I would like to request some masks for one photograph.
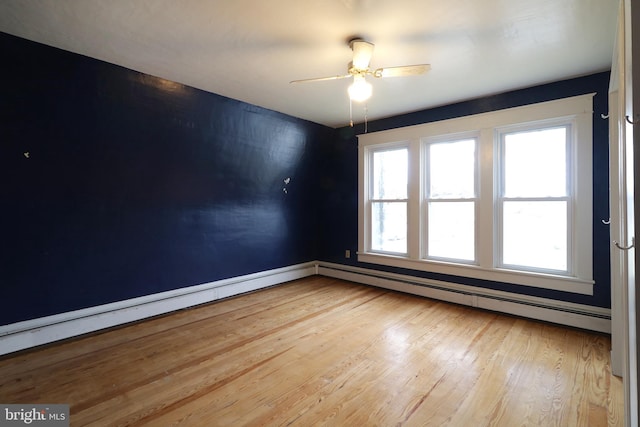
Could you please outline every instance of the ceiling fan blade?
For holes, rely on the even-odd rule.
[[[353,56],[352,65],[355,69],[360,70],[367,70],[372,56],[373,52],[374,45],[359,39],[357,39],[350,42],[350,45],[353,51]]]
[[[289,83],[303,83],[310,82],[325,81],[341,79],[352,77],[351,73],[344,75],[339,75],[326,77],[314,78],[295,80],[294,80]]]
[[[419,64],[417,65],[399,66],[393,67],[389,67],[376,69],[373,73],[374,76],[379,78],[382,77],[396,77],[409,76],[420,75],[425,73],[431,69],[430,64]]]

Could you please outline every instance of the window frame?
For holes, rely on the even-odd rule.
[[[359,156],[358,249],[357,260],[363,262],[396,267],[563,291],[593,296],[592,190],[593,100],[594,93],[582,95],[518,107],[366,134],[358,136]],[[573,143],[569,149],[573,162],[569,178],[575,192],[576,205],[570,208],[574,231],[570,237],[571,269],[567,275],[544,271],[521,271],[497,264],[499,253],[499,223],[496,218],[496,199],[499,189],[497,179],[499,155],[497,132],[515,128],[570,121]],[[426,252],[423,241],[426,227],[423,221],[425,173],[421,165],[425,157],[425,141],[453,139],[474,134],[478,136],[476,148],[477,168],[476,191],[476,263],[470,264],[446,260],[424,259]],[[365,216],[368,196],[368,154],[379,147],[403,145],[409,147],[408,231],[407,242],[408,254],[403,256],[375,253],[370,250],[367,232],[371,219]]]
[[[407,175],[407,197],[403,198],[377,199],[373,197],[374,193],[373,185],[368,185],[367,188],[368,193],[367,198],[367,213],[369,237],[368,246],[367,246],[372,253],[389,255],[394,256],[405,256],[409,254],[408,245],[409,223],[408,212],[409,214],[409,187],[410,175],[408,170]],[[373,203],[405,203],[407,210],[407,222],[406,226],[407,234],[407,248],[406,252],[400,252],[388,251],[377,249],[373,249],[373,245],[371,241],[372,237],[373,213]],[[402,143],[393,143],[389,144],[379,145],[370,150],[368,154],[368,183],[374,183],[374,166],[373,168],[374,154],[379,153],[407,149],[407,162],[410,158],[409,153],[409,146]]]
[[[575,163],[576,157],[574,147],[577,142],[576,135],[574,131],[576,126],[574,119],[565,117],[556,119],[540,121],[496,128],[495,133],[496,152],[497,158],[495,162],[496,168],[495,175],[497,188],[495,204],[496,234],[497,241],[496,247],[497,253],[496,264],[499,268],[537,272],[544,274],[557,274],[561,276],[574,276],[576,261],[575,250],[573,246],[574,236],[576,232],[576,188]],[[567,258],[567,270],[555,270],[548,268],[529,267],[525,269],[517,265],[504,262],[504,239],[504,201],[560,201],[565,200],[567,204]],[[545,130],[554,128],[565,128],[567,133],[565,151],[565,164],[567,168],[565,175],[565,196],[504,196],[505,180],[505,136],[509,134],[532,131]]]
[[[474,181],[474,197],[464,198],[452,198],[448,199],[431,197],[429,188],[430,182],[429,174],[425,167],[422,171],[422,180],[423,187],[421,193],[421,201],[422,205],[421,214],[421,226],[422,230],[421,239],[421,246],[423,249],[421,253],[421,259],[443,262],[450,262],[464,264],[477,265],[478,261],[478,232],[477,228],[478,208],[480,197],[479,178],[479,152],[480,136],[478,132],[475,131],[443,136],[421,138],[422,154],[422,160],[424,165],[430,164],[430,147],[436,144],[442,144],[453,143],[466,140],[474,140],[474,169],[473,173]],[[474,247],[474,254],[472,260],[435,256],[429,256],[429,249],[428,239],[429,229],[429,204],[431,201],[440,202],[473,202],[474,206],[474,231],[473,235]]]

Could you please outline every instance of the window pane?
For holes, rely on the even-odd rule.
[[[506,201],[503,205],[503,264],[523,266],[545,269],[566,271],[568,267],[567,249],[567,201]]]
[[[396,149],[398,150],[378,151],[373,153],[373,199],[407,199],[408,163],[408,148]]]
[[[429,211],[428,228],[428,257],[434,257],[473,261],[475,257],[475,202],[431,202],[428,207]]]
[[[372,234],[371,244],[372,250],[401,253],[407,253],[407,203],[403,202],[374,202],[372,205]]]
[[[464,198],[475,197],[475,140],[472,139],[442,143],[434,143],[429,145],[429,198]]]
[[[567,188],[566,145],[567,127],[561,127],[539,130],[513,133],[504,135],[504,197],[546,197],[565,196]]]

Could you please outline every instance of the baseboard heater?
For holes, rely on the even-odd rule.
[[[318,267],[318,274],[322,275],[435,299],[523,317],[538,320],[604,333],[611,333],[611,314],[609,309],[565,302],[476,287],[420,278],[413,276],[390,273],[375,270],[330,263],[320,263]]]
[[[6,354],[140,320],[255,290],[314,275],[321,275],[459,304],[605,333],[611,333],[610,309],[587,306],[456,284],[344,265],[322,262],[310,262],[188,287],[118,302],[0,326],[0,355]]]
[[[257,290],[317,274],[317,262],[310,262],[221,280],[220,280],[93,307],[0,326],[0,355],[6,354],[105,329],[145,319],[240,294]]]

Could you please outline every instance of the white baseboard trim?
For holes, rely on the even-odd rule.
[[[317,263],[312,262],[226,279],[117,302],[6,325],[0,327],[0,355],[12,353],[17,351],[132,322],[224,298],[252,291],[317,274]]]
[[[132,322],[232,296],[272,286],[317,274],[422,296],[449,302],[605,333],[611,333],[611,314],[609,309],[576,304],[481,288],[350,266],[323,262],[310,262],[292,266],[236,277],[69,312],[0,326],[0,355],[6,354]]]
[[[611,311],[608,309],[500,291],[421,278],[413,276],[391,273],[339,264],[320,262],[318,268],[318,274],[417,295],[440,300],[519,316],[584,329],[611,334]]]

